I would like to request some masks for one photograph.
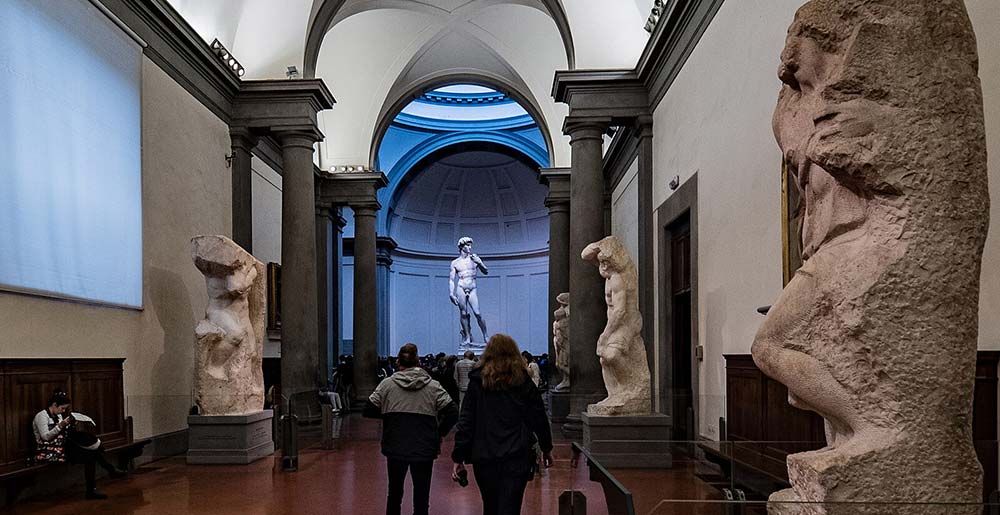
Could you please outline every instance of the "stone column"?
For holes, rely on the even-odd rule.
[[[376,255],[376,216],[380,205],[376,202],[353,204],[355,230],[354,245],[354,325],[353,329],[354,349],[354,376],[356,399],[360,402],[368,398],[376,386],[376,374],[378,346],[377,264]]]
[[[647,358],[652,378],[655,369],[654,320],[654,255],[654,243],[655,233],[653,216],[653,125],[652,116],[639,116],[636,122],[636,132],[639,143],[638,158],[638,255],[636,259],[639,289],[639,306],[643,321],[642,335],[644,340]],[[655,398],[657,390],[655,386],[652,390]]]
[[[257,137],[251,134],[248,129],[240,127],[231,127],[230,132],[232,148],[231,160],[232,180],[232,240],[252,255],[252,220],[253,216],[252,205],[252,149],[256,146]]]
[[[390,306],[391,269],[392,261],[391,254],[397,245],[393,238],[380,236],[376,238],[377,254],[376,258],[377,266],[377,286],[378,322],[378,356],[394,355],[391,345],[390,323],[391,319]]]
[[[593,119],[568,117],[563,131],[571,137],[572,160],[570,214],[572,222],[569,232],[569,279],[571,304],[570,317],[571,351],[570,355],[571,383],[570,414],[578,416],[588,404],[600,400],[605,394],[600,363],[596,353],[596,343],[606,323],[606,304],[604,298],[604,281],[595,268],[580,257],[585,246],[605,237],[605,215],[604,211],[605,187],[602,155],[603,137],[611,120],[601,118]]]
[[[570,194],[570,170],[550,168],[541,170],[541,182],[549,187],[549,192],[545,200],[545,204],[549,211],[549,268],[548,337],[548,343],[550,386],[554,386],[559,373],[555,366],[555,351],[552,338],[552,324],[554,320],[554,312],[559,306],[556,298],[559,294],[569,291],[569,266]]]
[[[336,252],[334,235],[333,206],[317,203],[316,210],[317,297],[318,301],[317,377],[321,385],[325,385],[331,378],[332,370],[336,357],[334,349],[335,326],[336,320],[334,314],[336,307],[334,281],[339,269],[335,268]]]
[[[294,397],[295,411],[302,418],[318,416],[316,396],[317,384],[317,345],[318,331],[315,206],[313,158],[313,146],[320,135],[312,132],[291,131],[278,133],[283,153],[282,216],[281,252],[282,260],[282,282],[281,295],[282,317],[281,368],[281,393],[286,400]]]

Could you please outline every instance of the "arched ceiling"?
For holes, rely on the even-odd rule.
[[[325,80],[339,102],[333,111],[321,112],[321,128],[328,139],[321,145],[320,166],[371,163],[380,125],[424,85],[440,86],[443,78],[475,79],[512,95],[538,119],[552,142],[553,166],[569,165],[568,139],[560,133],[566,108],[549,97],[555,70],[573,68],[633,68],[648,38],[643,28],[652,0],[281,0],[168,0],[208,43],[217,37],[247,69],[246,79],[284,78],[287,66],[296,66],[303,75],[310,72]]]

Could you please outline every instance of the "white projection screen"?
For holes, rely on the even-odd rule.
[[[133,308],[142,307],[141,118],[141,46],[89,0],[0,0],[0,289]]]

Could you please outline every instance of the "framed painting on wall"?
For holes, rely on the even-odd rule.
[[[281,266],[273,262],[269,262],[266,267],[267,279],[267,330],[279,330],[281,326],[281,307],[280,303],[281,281]]]
[[[802,264],[802,222],[804,214],[802,196],[794,173],[783,160],[782,168],[781,193],[781,219],[783,285],[787,285]]]

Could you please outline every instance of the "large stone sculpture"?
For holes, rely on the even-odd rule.
[[[553,346],[555,350],[555,366],[560,371],[562,378],[561,382],[551,390],[557,392],[569,391],[571,385],[569,360],[570,358],[570,338],[569,315],[570,310],[569,301],[569,293],[565,292],[558,295],[556,300],[561,306],[554,311],[553,332]]]
[[[982,251],[989,221],[984,123],[976,41],[962,0],[811,0],[800,9],[789,32],[779,74],[784,84],[774,117],[774,130],[788,166],[794,171],[806,205],[802,231],[804,264],[776,301],[755,339],[751,353],[762,371],[788,386],[790,404],[819,413],[826,419],[828,446],[820,450],[790,455],[787,461],[792,488],[771,495],[771,514],[881,513],[979,513],[980,507],[943,506],[837,505],[841,501],[882,502],[977,502],[981,497],[981,472],[971,438],[971,410],[977,346],[979,280]]]
[[[472,252],[473,239],[469,237],[461,237],[457,244],[460,255],[450,263],[449,292],[450,301],[459,308],[462,343],[462,350],[485,349],[485,343],[489,338],[485,322],[480,311],[476,281],[478,271],[488,275],[488,270],[480,258]],[[471,315],[475,315],[483,337],[483,343],[475,346],[472,341]]]
[[[638,281],[635,265],[620,240],[615,236],[610,236],[585,247],[581,257],[597,266],[601,275],[605,280],[605,298],[607,305],[607,324],[597,343],[597,350],[608,395],[606,399],[588,406],[588,414],[610,416],[637,415],[649,414],[651,410],[650,376],[645,349],[641,333],[643,323],[638,304]]]
[[[205,318],[196,325],[195,374],[195,400],[201,415],[237,415],[260,412],[264,404],[262,360],[266,312],[266,290],[264,265],[227,237],[206,234],[192,239],[194,264],[205,275],[209,299]]]

